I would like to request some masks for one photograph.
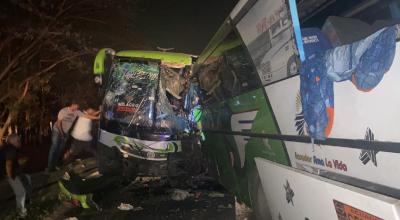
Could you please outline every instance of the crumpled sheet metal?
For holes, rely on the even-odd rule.
[[[181,74],[178,73],[169,68],[166,68],[162,67],[161,70],[161,81],[166,91],[167,91],[177,99],[181,99],[182,98],[180,95],[184,88],[185,81]]]
[[[166,128],[170,130],[171,131],[182,131],[188,128],[188,121],[187,119],[176,114],[172,107],[172,106],[167,97],[165,85],[166,81],[162,80],[160,85],[159,88],[158,97],[158,101],[156,105],[156,109],[157,117],[155,122],[155,126],[158,128]]]
[[[187,115],[190,110],[185,108],[186,93],[190,91],[185,92],[186,81],[182,74],[177,72],[173,69],[163,66],[128,62],[124,63],[116,63],[113,67],[113,73],[110,88],[104,98],[105,110],[105,117],[108,119],[116,119],[122,122],[129,123],[129,126],[148,127],[156,130],[168,131],[172,133],[190,131],[191,124]],[[197,95],[192,88],[191,95]],[[199,98],[189,100],[195,103]],[[185,100],[180,95],[185,94]],[[167,97],[167,92],[171,95]],[[189,108],[194,106],[189,104]]]
[[[219,63],[220,63],[217,59],[217,61],[203,68],[207,68],[206,69],[205,71],[199,71],[200,75],[199,74],[199,79],[200,87],[206,91],[208,95],[209,94],[210,94],[221,84],[221,80],[219,78],[218,73]]]
[[[118,119],[122,121],[129,122],[146,126],[148,125],[149,100],[153,90],[157,88],[158,84],[159,66],[155,64],[148,64],[132,62],[126,62],[124,63],[114,63],[113,68],[113,73],[110,86],[105,98],[105,104],[110,113],[106,112],[106,117]]]

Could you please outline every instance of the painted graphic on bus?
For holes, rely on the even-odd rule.
[[[272,219],[281,220],[302,219],[318,220],[333,219],[346,220],[355,219],[366,220],[397,219],[398,213],[398,200],[390,197],[375,194],[369,191],[361,189],[355,190],[348,185],[304,172],[269,161],[262,158],[255,158],[257,168],[259,172],[264,192],[266,196],[269,209],[270,207]]]
[[[231,115],[231,123],[232,131],[246,132],[248,133],[251,131],[252,125],[256,116],[258,111],[250,111],[248,112],[239,113]],[[234,138],[239,154],[241,166],[242,167],[244,166],[245,158],[245,147],[248,142],[250,138],[250,137],[247,136],[235,135]]]
[[[248,49],[257,69],[259,75],[263,84],[267,84],[298,73],[299,61],[295,44],[294,35],[292,29],[292,24],[287,6],[284,1],[258,1],[253,8],[248,12],[253,15],[244,17],[237,25],[240,34]]]
[[[397,43],[394,61],[382,80],[374,89],[368,92],[357,90],[351,80],[334,84],[335,118],[329,138],[357,139],[373,141],[379,139],[379,141],[400,142],[398,123],[400,119],[397,109],[400,109],[400,100],[396,98],[400,91],[400,75],[396,70],[400,69],[400,43]],[[339,147],[291,142],[285,142],[292,166],[310,172],[317,174],[324,172],[349,176],[397,189],[400,189],[400,177],[393,175],[400,167],[400,154],[377,152],[372,149],[367,151],[351,148]],[[307,135],[307,125],[301,116],[302,110],[299,104],[299,93],[300,77],[295,77],[264,87],[282,133],[289,135]]]

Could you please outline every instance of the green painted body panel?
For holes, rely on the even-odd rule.
[[[104,64],[107,54],[112,54],[121,57],[139,58],[160,60],[165,63],[176,64],[185,66],[186,65],[192,65],[193,59],[191,55],[182,53],[167,52],[157,51],[152,51],[130,50],[122,51],[115,53],[115,51],[109,48],[104,48],[99,50],[95,58],[94,64],[93,71],[95,75],[104,74],[105,70],[105,66]]]
[[[93,68],[93,71],[95,75],[102,74],[104,74],[105,70],[105,66],[104,64],[107,54],[114,50],[107,48],[102,48],[104,49],[100,49],[96,55]]]
[[[161,62],[176,63],[186,65],[191,65],[192,63],[192,56],[187,54],[181,53],[166,52],[156,51],[148,51],[132,50],[128,50],[126,51],[121,51],[116,53],[116,56],[127,57],[138,58],[153,59],[157,59],[163,61]]]
[[[213,52],[210,56],[211,57],[221,56],[223,53],[230,49],[237,47],[241,45],[241,43],[239,39],[236,39],[229,42],[224,42],[224,44],[219,45]]]
[[[230,191],[239,197],[239,199],[250,205],[250,199],[248,191],[248,181],[250,177],[257,170],[254,157],[260,157],[286,165],[289,165],[289,160],[285,151],[285,147],[282,141],[276,140],[270,140],[259,138],[250,138],[245,147],[245,159],[244,166],[241,167],[238,149],[233,135],[227,135],[217,134],[210,132],[205,132],[205,140],[203,143],[206,153],[217,165],[217,169],[219,172],[219,181]],[[251,126],[251,132],[258,133],[263,133],[278,134],[279,130],[274,120],[274,117],[264,94],[263,87],[229,99],[223,102],[204,107],[202,122],[205,129],[216,129],[228,131],[232,131],[231,122],[231,116],[234,114],[252,111],[258,111]],[[234,166],[232,167],[231,155],[234,155]]]

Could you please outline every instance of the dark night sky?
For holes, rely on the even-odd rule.
[[[153,49],[157,46],[166,48],[171,47],[175,48],[175,52],[183,52],[195,54],[199,54],[205,47],[213,35],[236,4],[237,0],[151,0],[143,0],[140,5],[143,10],[137,18],[137,31],[139,31],[150,45],[149,49]]]

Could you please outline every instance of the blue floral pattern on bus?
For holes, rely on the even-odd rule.
[[[301,85],[301,94],[302,110],[303,116],[307,124],[307,132],[314,137],[321,139],[325,137],[325,128],[328,127],[329,122],[332,121],[326,111],[334,108],[333,91],[333,82],[328,79],[326,72],[325,61],[319,56],[332,48],[331,44],[325,35],[317,28],[307,28],[302,30],[302,36],[306,58],[306,60],[302,63],[302,67],[300,71]]]
[[[311,137],[317,139],[324,139],[328,136],[333,123],[333,103],[334,99],[333,82],[339,82],[347,80],[351,80],[358,90],[365,91],[369,91],[376,87],[382,79],[384,75],[390,68],[394,59],[395,52],[397,31],[395,26],[383,28],[364,39],[350,44],[337,47],[326,51],[318,52],[310,56],[306,54],[306,59],[302,64],[300,71],[301,86],[300,84],[302,107],[304,114],[304,118],[308,126],[308,131]]]

